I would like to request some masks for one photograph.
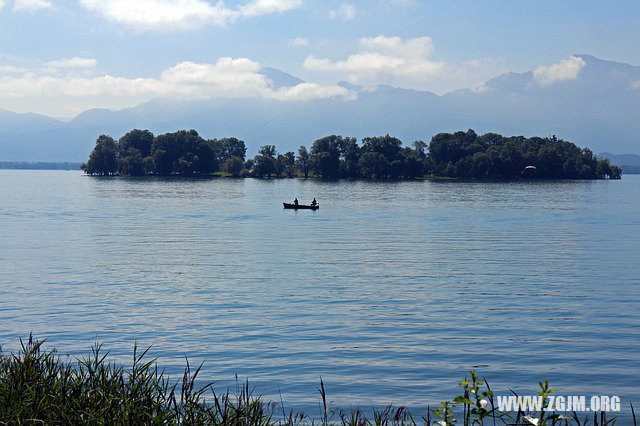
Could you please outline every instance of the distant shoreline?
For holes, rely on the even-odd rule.
[[[30,162],[26,161],[14,162],[6,162],[0,162],[0,170],[65,170],[82,171],[81,167],[82,163],[78,162]],[[441,176],[431,176],[428,175],[416,178],[413,180],[437,180],[454,181],[475,180],[479,181],[494,180],[505,180],[503,179],[489,179],[453,178]],[[245,178],[251,176],[235,176],[222,172],[216,172],[211,174],[186,176],[182,175],[169,175],[176,177],[185,177],[189,178],[198,177],[216,177]],[[622,166],[622,175],[640,175],[640,166],[635,166],[631,167],[627,166]],[[287,175],[280,177],[271,177],[274,179],[288,179]],[[138,177],[163,177],[156,175],[147,175],[145,176],[135,176]],[[304,178],[304,176],[294,176],[297,178]],[[309,178],[315,178],[315,176],[309,176]],[[122,177],[133,177],[131,176],[119,176]],[[352,180],[363,180],[362,178]],[[402,181],[407,179],[398,179]],[[389,180],[387,179],[379,179],[382,180]]]
[[[82,171],[81,167],[82,163],[78,162],[0,162],[0,170],[65,170]],[[434,180],[457,181],[473,180],[478,181],[497,180],[501,181],[505,179],[491,179],[453,178],[441,176],[431,176],[428,175],[416,178],[413,180]],[[222,172],[216,172],[211,174],[186,176],[182,175],[169,175],[168,177],[185,177],[189,178],[200,177],[227,177],[236,179],[241,178],[246,178],[251,176],[235,176]],[[640,175],[640,168],[628,168],[622,165],[622,175]],[[156,177],[167,177],[159,175],[147,175],[143,176],[135,176],[137,178]],[[272,179],[288,179],[287,175],[280,177],[272,177]],[[121,177],[130,178],[134,176],[121,176],[117,175],[112,177]],[[351,180],[372,180],[370,179],[356,178]],[[304,178],[304,176],[294,176],[297,178]],[[372,179],[375,180],[390,180],[388,179]],[[317,178],[314,176],[309,176],[309,178]],[[397,179],[400,180],[407,180],[405,179]]]
[[[0,161],[0,169],[11,170],[77,170],[81,170],[81,162],[40,162],[18,161]]]

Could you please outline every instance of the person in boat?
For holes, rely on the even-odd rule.
[[[314,208],[317,204],[317,202],[315,198],[314,198],[312,202],[311,201],[311,206],[314,206]]]
[[[299,206],[299,203],[297,197],[294,199],[294,203],[293,204],[297,206],[298,204]]]

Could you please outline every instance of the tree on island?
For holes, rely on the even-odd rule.
[[[298,156],[296,160],[297,169],[303,176],[307,180],[310,169],[310,157],[307,148],[304,146],[300,146],[298,150]]]
[[[261,178],[266,176],[268,178],[276,172],[276,149],[274,145],[266,145],[260,147],[259,152],[254,158],[253,170],[256,176]]]
[[[198,134],[195,130],[182,130],[175,132],[156,136],[152,145],[152,156],[155,167],[155,173],[161,175],[169,175],[174,174],[183,175],[204,174],[214,172],[218,170],[218,166],[213,147],[202,138]]]
[[[330,179],[339,177],[340,154],[340,150],[343,140],[342,136],[330,135],[319,139],[313,142],[311,149],[310,161],[311,165],[311,169],[315,172],[317,176]]]
[[[236,177],[240,176],[244,166],[244,162],[240,157],[236,156],[232,156],[226,160],[223,167],[223,171],[231,175],[232,176]]]
[[[206,142],[210,145],[214,152],[217,163],[222,165],[229,159],[233,157],[238,157],[244,162],[246,153],[246,149],[244,141],[231,137],[232,138],[211,139]]]
[[[284,171],[286,174],[288,178],[290,178],[294,177],[295,171],[295,154],[291,151],[287,152],[283,155],[283,165]]]
[[[218,171],[221,165],[225,165],[229,160],[230,174],[240,175],[243,169],[246,150],[244,141],[234,138],[205,140],[194,130],[185,130],[154,136],[150,131],[135,129],[128,132],[116,143],[111,137],[104,135],[99,137],[87,163],[83,167],[85,173],[95,175],[109,175],[113,174],[137,176],[148,175],[193,175],[208,174]]]
[[[341,159],[340,160],[340,177],[357,178],[360,176],[359,161],[361,150],[357,143],[357,139],[354,137],[344,137],[340,146]]]
[[[521,178],[526,167],[532,166],[535,170],[535,177],[555,179],[563,178],[578,179],[589,179],[606,178],[619,179],[621,175],[621,168],[612,166],[608,160],[600,160],[594,157],[592,152],[587,148],[582,149],[570,142],[558,139],[554,136],[544,138],[538,137],[526,138],[522,136],[504,137],[495,133],[488,133],[479,137],[472,129],[466,132],[440,133],[434,136],[429,145],[429,159],[432,164],[433,175],[461,178],[477,178],[481,179],[492,178]]]
[[[418,140],[412,143],[413,148],[407,147],[402,148],[402,155],[404,158],[404,171],[403,173],[404,177],[409,179],[423,176],[428,167],[427,163],[428,161],[427,150],[428,146],[425,142]]]
[[[115,174],[117,169],[117,148],[115,140],[109,136],[103,134],[97,138],[95,147],[91,153],[87,162],[81,166],[85,173],[93,175],[101,175],[103,176]]]
[[[389,172],[390,163],[382,153],[368,151],[370,152],[365,152],[360,156],[359,165],[362,177],[369,178],[386,178]]]
[[[128,132],[119,139],[118,144],[118,157],[124,157],[132,149],[137,150],[143,158],[150,156],[154,137],[153,133],[147,130],[134,129]]]
[[[153,172],[151,152],[154,136],[150,131],[134,129],[128,132],[118,140],[117,151],[118,157],[117,161],[118,169],[118,174],[123,175],[141,176]]]
[[[275,176],[278,177],[282,176],[286,169],[286,160],[284,155],[282,154],[277,154],[276,158],[275,159]]]
[[[359,169],[358,165],[360,150],[357,144],[356,138],[337,135],[331,135],[319,139],[313,142],[309,159],[309,167],[317,176],[329,179],[344,177],[359,177]]]

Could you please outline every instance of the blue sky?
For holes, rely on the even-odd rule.
[[[350,96],[334,84],[342,80],[364,85],[387,84],[443,93],[460,88],[471,88],[506,71],[523,72],[567,61],[573,53],[587,53],[605,59],[640,65],[640,2],[633,0],[598,1],[586,0],[376,0],[362,1],[250,0],[220,2],[213,0],[0,0],[0,108],[21,112],[31,111],[66,118],[92,107],[123,108],[157,97],[237,97],[264,96],[290,101],[337,96]],[[261,66],[275,67],[304,79],[310,84],[287,91],[271,89],[258,72]]]

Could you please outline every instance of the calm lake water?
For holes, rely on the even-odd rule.
[[[535,392],[539,380],[547,379],[564,395],[620,395],[626,412],[631,399],[639,406],[640,328],[640,176],[626,176],[620,181],[554,181],[501,183],[419,182],[321,182],[309,180],[91,178],[77,172],[0,170],[0,342],[6,352],[32,331],[65,354],[85,354],[95,340],[104,342],[119,362],[129,362],[134,341],[153,346],[151,353],[178,379],[186,354],[193,363],[204,361],[203,378],[214,380],[221,391],[247,377],[256,385],[256,392],[283,402],[289,408],[317,411],[320,375],[336,405],[406,404],[418,410],[458,394],[457,383],[473,368],[486,377],[497,394]],[[321,206],[319,212],[283,210],[282,203],[296,196],[304,203],[316,196]]]

